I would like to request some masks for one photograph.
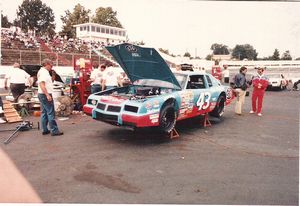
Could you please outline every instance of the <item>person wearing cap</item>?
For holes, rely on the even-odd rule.
[[[38,97],[41,104],[41,118],[42,130],[43,130],[42,134],[45,135],[51,133],[52,136],[56,136],[63,135],[63,132],[59,131],[55,118],[55,113],[54,104],[52,96],[53,90],[53,83],[52,78],[49,72],[52,70],[53,65],[52,61],[48,59],[44,59],[42,63],[42,67],[40,69],[37,74],[38,84]],[[48,125],[49,123],[50,130],[48,129]]]
[[[247,70],[248,69],[244,66],[240,68],[239,73],[235,75],[234,80],[234,87],[236,94],[236,98],[235,113],[238,115],[242,115],[242,108],[245,100],[246,92],[247,87],[248,87],[245,75],[246,75]]]
[[[13,96],[15,102],[17,102],[18,97],[24,93],[25,91],[25,85],[28,81],[30,87],[32,83],[30,79],[30,76],[27,72],[22,69],[20,69],[20,64],[16,62],[13,65],[13,69],[6,74],[5,79],[4,85],[6,90],[8,89],[8,79],[10,82],[10,89]]]
[[[252,79],[253,90],[252,97],[252,110],[249,112],[252,114],[257,113],[258,116],[262,116],[261,110],[262,112],[262,107],[264,95],[269,83],[268,79],[269,78],[265,76],[263,72],[264,72],[264,68],[262,66],[258,66],[254,69],[257,69],[257,73]]]

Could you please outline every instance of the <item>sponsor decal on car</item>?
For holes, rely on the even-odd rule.
[[[159,118],[159,114],[153,114],[149,116],[150,121],[151,120],[154,119],[158,119]]]

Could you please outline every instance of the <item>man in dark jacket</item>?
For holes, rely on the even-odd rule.
[[[241,115],[242,113],[242,109],[244,102],[246,94],[247,84],[246,78],[245,75],[247,71],[247,68],[243,66],[242,68],[241,66],[239,73],[235,75],[234,80],[234,85],[235,91],[237,94],[236,101],[235,112],[237,115]]]

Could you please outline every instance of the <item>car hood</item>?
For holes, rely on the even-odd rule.
[[[120,65],[123,69],[132,83],[141,82],[140,80],[158,80],[170,83],[167,87],[175,89],[181,89],[179,84],[176,78],[164,60],[154,48],[145,48],[134,45],[127,43],[123,43],[125,44],[121,44],[114,46],[110,46],[106,47],[106,48]]]

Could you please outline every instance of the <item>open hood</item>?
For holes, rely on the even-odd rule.
[[[123,69],[132,83],[142,82],[138,80],[158,80],[170,83],[167,87],[175,89],[181,89],[180,85],[172,72],[164,60],[154,48],[145,48],[130,44],[126,43],[114,46],[110,46],[106,47],[106,48],[120,65]]]

